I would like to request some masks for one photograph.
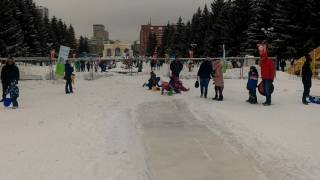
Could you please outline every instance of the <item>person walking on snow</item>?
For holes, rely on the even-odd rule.
[[[2,94],[2,98],[1,102],[6,98],[6,94],[7,96],[9,86],[12,85],[13,82],[15,86],[15,88],[17,88],[16,85],[20,79],[20,74],[19,69],[16,65],[13,58],[9,58],[6,62],[5,66],[2,68],[1,75],[2,88],[3,92]],[[14,109],[18,107],[17,97],[11,97],[12,99]]]
[[[66,82],[65,89],[66,94],[68,94],[73,93],[72,82],[72,78],[71,76],[73,75],[74,69],[69,62],[70,61],[66,61],[65,68],[65,78]]]
[[[183,64],[177,59],[175,59],[170,65],[170,69],[172,73],[172,76],[174,76],[178,78],[180,77],[180,74],[183,69]]]
[[[213,69],[211,61],[207,60],[205,60],[201,65],[198,72],[198,80],[200,77],[200,84],[201,98],[207,98],[208,91],[208,87],[211,77],[212,75],[213,77]]]
[[[213,63],[214,80],[215,88],[215,96],[212,100],[223,101],[223,97],[224,81],[223,77],[222,66],[220,60],[215,60]]]
[[[248,77],[247,88],[249,92],[249,99],[246,101],[252,104],[257,104],[257,99],[256,90],[258,83],[259,75],[257,70],[255,66],[251,66],[250,69],[249,74],[248,72]]]
[[[86,65],[88,73],[89,72],[90,72],[91,65],[89,60]]]
[[[273,83],[275,75],[275,66],[272,60],[265,56],[266,57],[261,57],[261,61],[260,65],[261,69],[261,75],[263,83],[265,96],[266,96],[266,101],[262,104],[265,106],[270,106],[271,104],[271,99]]]
[[[310,95],[310,90],[312,86],[312,74],[313,76],[312,70],[310,64],[310,63],[312,60],[312,59],[308,53],[305,57],[306,60],[302,68],[302,80],[304,88],[303,96],[302,99],[302,103],[306,105],[308,105],[307,99]]]

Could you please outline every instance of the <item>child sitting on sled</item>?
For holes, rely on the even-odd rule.
[[[152,90],[153,87],[160,87],[159,83],[160,81],[160,77],[157,77],[155,73],[153,71],[150,73],[150,77],[147,83],[144,84],[143,87],[148,87],[149,90]]]
[[[162,94],[164,94],[164,90],[169,91],[173,91],[178,94],[179,94],[183,91],[189,91],[189,88],[184,87],[181,80],[179,80],[179,78],[175,76],[172,76],[170,79],[169,83],[167,82],[162,82]]]

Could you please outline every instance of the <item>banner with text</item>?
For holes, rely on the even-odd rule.
[[[70,48],[65,46],[60,46],[59,54],[57,62],[56,71],[56,75],[63,76],[64,76],[64,65],[69,56]]]

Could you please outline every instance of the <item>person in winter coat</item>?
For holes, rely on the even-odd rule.
[[[86,65],[88,73],[89,72],[90,72],[91,65],[89,60]]]
[[[68,94],[73,93],[72,82],[72,78],[71,76],[73,75],[74,69],[69,62],[70,61],[66,61],[65,68],[65,78],[66,82],[65,89],[66,94]]]
[[[84,61],[81,61],[80,66],[81,72],[85,72],[85,66],[86,66]]]
[[[76,61],[75,63],[75,67],[77,72],[80,72],[81,66],[81,65],[80,61]]]
[[[9,58],[6,63],[4,67],[2,68],[1,75],[2,88],[3,92],[2,94],[2,98],[1,102],[6,98],[8,87],[13,83],[18,84],[18,82],[20,79],[20,74],[19,69],[15,64],[14,59],[10,58]],[[18,103],[16,98],[11,100],[13,101],[13,107],[16,108],[18,107]]]
[[[270,106],[271,104],[271,98],[273,83],[275,75],[275,66],[272,60],[271,60],[267,57],[263,57],[262,56],[260,65],[261,69],[261,77],[263,82],[265,95],[266,97],[266,101],[262,104],[265,106]]]
[[[198,71],[198,78],[200,78],[200,86],[201,96],[199,97],[203,98],[201,97],[207,98],[208,91],[208,87],[210,80],[213,75],[213,69],[211,61],[207,60],[205,60],[201,65]]]
[[[215,86],[215,98],[214,96],[213,100],[223,101],[223,97],[224,81],[223,77],[222,66],[220,60],[217,60],[213,62],[213,66],[214,78],[213,78]]]
[[[280,63],[281,71],[284,72],[285,72],[286,62],[286,60],[282,59],[281,58]]]
[[[174,76],[178,78],[180,77],[180,74],[183,68],[183,64],[177,59],[175,59],[170,65],[170,69],[172,73],[172,76]]]
[[[307,98],[309,97],[310,93],[310,89],[312,85],[312,74],[313,76],[312,70],[310,64],[310,63],[312,60],[312,59],[308,53],[305,57],[306,59],[306,60],[302,68],[302,80],[304,88],[304,90],[302,99],[302,103],[306,105],[308,105]]]
[[[151,71],[155,71],[156,70],[157,60],[156,59],[152,59],[150,62]]]
[[[147,86],[150,91],[153,87],[159,86],[160,78],[161,77],[157,77],[155,73],[153,71],[150,73],[150,77],[147,84],[146,82],[143,86],[143,87]]]
[[[247,88],[249,92],[249,99],[246,101],[252,104],[257,104],[257,99],[256,90],[258,83],[259,75],[257,70],[255,66],[251,66],[250,69],[249,74],[248,72],[248,77]]]

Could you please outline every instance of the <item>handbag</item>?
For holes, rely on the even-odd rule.
[[[200,85],[198,79],[195,83],[195,88],[199,88]]]

